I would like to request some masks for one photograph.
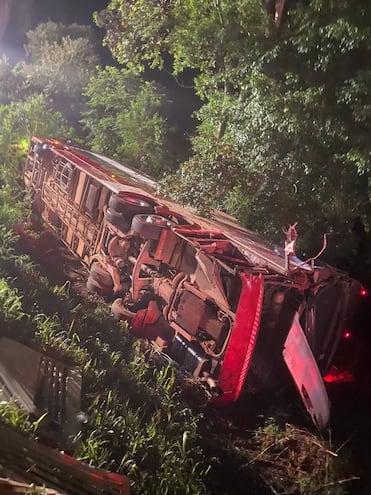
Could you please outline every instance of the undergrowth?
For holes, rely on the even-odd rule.
[[[357,478],[349,474],[344,463],[345,457],[340,454],[339,450],[334,449],[330,441],[313,434],[306,429],[300,428],[288,423],[280,424],[273,418],[268,418],[263,426],[256,429],[252,437],[248,454],[249,459],[248,464],[259,472],[264,478],[266,483],[275,494],[293,494],[346,495],[349,484]]]
[[[93,310],[87,311],[83,304],[72,300],[68,293],[68,286],[62,287],[52,286],[45,277],[41,276],[36,265],[25,255],[19,256],[9,247],[7,255],[0,260],[0,311],[1,335],[16,339],[59,359],[81,366],[84,378],[82,407],[88,418],[76,440],[76,457],[95,466],[113,470],[129,476],[133,494],[148,495],[163,494],[206,494],[203,478],[209,468],[198,444],[198,419],[180,399],[175,382],[174,371],[170,366],[158,367],[148,346],[133,339],[124,323],[116,321],[112,316],[107,305],[98,303]],[[0,415],[25,431],[31,432],[32,428],[22,411],[16,413],[16,404],[7,404]]]

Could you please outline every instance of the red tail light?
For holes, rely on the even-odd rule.
[[[350,383],[353,381],[353,377],[352,373],[348,370],[341,370],[337,368],[334,366],[332,366],[328,373],[324,378],[325,383]]]
[[[365,297],[368,296],[368,292],[365,288],[361,288],[359,292],[359,294],[361,297]]]

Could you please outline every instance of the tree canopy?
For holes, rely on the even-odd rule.
[[[361,0],[355,3],[348,0],[331,1],[287,2],[285,19],[278,29],[260,0],[196,1],[192,0],[161,2],[150,0],[112,0],[106,10],[97,15],[97,22],[107,30],[106,42],[116,59],[139,71],[148,66],[162,68],[172,61],[172,71],[175,76],[188,67],[195,71],[195,89],[204,103],[198,114],[199,124],[193,141],[193,155],[180,169],[176,176],[166,180],[165,188],[181,201],[191,203],[200,208],[221,207],[238,216],[248,226],[275,237],[281,236],[281,226],[296,221],[309,242],[314,237],[328,231],[346,233],[353,218],[359,215],[370,226],[370,135],[371,5]]]
[[[308,247],[325,232],[330,232],[333,246],[348,234],[354,218],[360,217],[366,227],[370,228],[370,158],[371,6],[362,0],[356,2],[319,0],[286,2],[280,26],[260,0],[233,0],[203,1],[111,0],[105,10],[96,14],[96,22],[107,30],[105,40],[121,67],[99,68],[91,27],[75,24],[68,26],[51,22],[41,24],[27,35],[27,60],[12,68],[4,58],[0,62],[0,104],[8,106],[13,102],[27,102],[44,94],[43,108],[60,113],[66,121],[75,126],[74,134],[96,150],[104,152],[159,177],[166,175],[161,188],[180,202],[192,204],[200,210],[211,214],[213,208],[221,208],[238,217],[245,225],[274,239],[282,237],[281,226],[297,222],[304,246]],[[161,71],[170,72],[180,80],[184,73],[193,75],[194,89],[203,104],[196,114],[198,125],[191,132],[192,151],[189,159],[179,166],[178,159],[168,151],[176,149],[176,141],[165,116],[169,99],[164,88],[150,80],[155,73],[161,80]]]
[[[0,58],[0,104],[9,104],[10,102],[22,99],[25,91],[25,81],[23,75],[20,73],[19,68],[13,68],[5,56]]]
[[[97,48],[93,40],[92,27],[78,24],[66,25],[49,21],[38,25],[35,29],[27,33],[27,41],[25,48],[28,59],[27,63],[22,63],[22,71],[29,87],[34,93],[41,92],[47,96],[55,110],[63,112],[66,118],[76,125],[83,109],[82,91],[96,71],[99,60],[97,53]]]
[[[107,154],[139,168],[155,177],[159,177],[166,172],[174,171],[176,164],[175,158],[169,151],[170,130],[163,115],[163,111],[165,96],[165,90],[154,83],[144,81],[129,70],[106,67],[98,72],[96,76],[91,79],[84,92],[88,109],[84,112],[82,122],[89,131],[89,143],[93,149]]]

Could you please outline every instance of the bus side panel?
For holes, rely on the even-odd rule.
[[[244,385],[253,354],[259,330],[263,298],[263,279],[261,275],[257,276],[248,274],[241,274],[242,287],[240,300],[237,311],[234,325],[224,359],[218,382],[219,387],[224,394],[215,401],[224,403],[236,401],[240,395]]]

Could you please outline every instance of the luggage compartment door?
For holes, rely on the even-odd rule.
[[[298,313],[295,313],[292,325],[284,345],[283,354],[283,358],[297,387],[303,402],[315,425],[321,430],[325,429],[329,420],[330,410],[330,406],[328,397],[324,382],[303,330],[300,325]]]

